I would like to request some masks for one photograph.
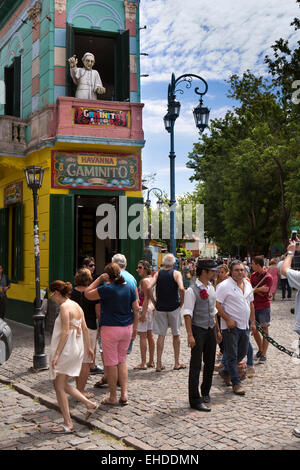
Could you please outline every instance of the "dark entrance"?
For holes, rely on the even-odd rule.
[[[103,85],[106,89],[106,93],[98,96],[98,99],[116,101],[129,101],[130,76],[129,67],[129,30],[118,33],[111,33],[103,31],[86,30],[78,28],[74,28],[68,24],[67,27],[67,57],[69,58],[76,54],[78,61],[78,67],[83,67],[82,60],[84,53],[89,52],[95,55],[96,62],[93,68],[99,72]],[[67,67],[67,76],[68,96],[75,96],[76,87],[71,79],[69,71],[69,67]]]
[[[110,263],[112,256],[120,251],[119,242],[118,238],[113,238],[99,239],[96,232],[97,224],[102,220],[107,217],[107,212],[102,216],[96,216],[97,208],[102,204],[111,204],[115,209],[116,219],[116,237],[118,233],[118,197],[92,196],[81,196],[76,196],[75,212],[75,219],[76,223],[75,230],[76,237],[75,250],[75,258],[76,270],[82,266],[82,260],[87,256],[91,256],[95,258],[96,264],[96,272],[101,274],[106,264]]]

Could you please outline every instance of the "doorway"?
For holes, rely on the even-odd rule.
[[[118,225],[118,197],[96,196],[84,196],[76,195],[75,212],[75,260],[76,270],[82,266],[82,262],[85,257],[90,256],[95,257],[96,269],[96,273],[100,275],[107,264],[111,262],[112,256],[120,251],[119,242],[118,238],[112,238],[98,239],[96,232],[96,226],[106,215],[101,217],[96,215],[98,206],[102,204],[110,204],[115,208],[116,214],[116,221]],[[118,235],[118,227],[116,227],[116,232]]]
[[[129,31],[127,30],[119,33],[115,33],[77,28],[73,27],[67,23],[67,57],[69,58],[75,54],[78,59],[78,67],[82,67],[82,57],[87,51],[95,55],[95,64],[93,68],[99,72],[103,85],[106,89],[106,93],[97,97],[101,100],[118,101],[129,101],[130,97],[129,41]],[[75,96],[76,88],[70,76],[69,69],[67,66],[67,78],[68,96]]]

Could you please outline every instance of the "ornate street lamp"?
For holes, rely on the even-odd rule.
[[[155,190],[159,192],[159,197],[157,201],[157,206],[159,211],[160,211],[163,203],[162,199],[162,193],[161,189],[157,188],[152,188],[148,190],[147,194],[147,198],[145,202],[145,206],[147,209],[148,229],[148,235],[145,241],[145,245],[144,256],[147,261],[152,265],[152,253],[149,247],[149,245],[151,237],[150,214],[150,205],[151,207],[150,193]]]
[[[38,217],[37,212],[37,195],[38,189],[40,189],[42,185],[44,170],[38,166],[29,166],[24,170],[28,187],[32,190],[33,194],[34,216],[34,243],[35,265],[35,280],[36,294],[33,319],[34,325],[34,346],[33,367],[36,371],[47,369],[47,357],[45,353],[45,316],[41,309],[40,277],[40,262],[39,239]]]
[[[170,230],[170,252],[176,257],[175,219],[176,200],[175,195],[175,160],[176,156],[174,148],[174,128],[175,122],[180,113],[180,102],[176,100],[176,93],[179,92],[183,95],[183,90],[177,88],[178,85],[185,82],[187,88],[191,88],[193,78],[203,82],[205,86],[204,92],[199,92],[199,88],[197,86],[194,91],[200,96],[200,101],[198,106],[193,111],[196,126],[199,130],[202,133],[208,125],[209,115],[210,110],[203,106],[202,96],[206,94],[208,87],[207,82],[200,76],[193,74],[185,74],[175,79],[174,72],[171,77],[171,81],[168,87],[168,113],[163,117],[165,128],[170,135],[170,151],[169,155],[170,161]]]

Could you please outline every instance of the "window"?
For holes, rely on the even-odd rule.
[[[122,101],[129,101],[129,31],[125,31],[120,34],[73,28],[68,24],[67,31],[67,56],[68,58],[76,54],[78,61],[78,66],[82,67],[82,57],[87,51],[95,55],[96,62],[93,68],[99,72],[103,85],[106,89],[106,93],[98,98],[103,100]],[[73,82],[70,76],[69,67],[67,67],[68,96],[75,96],[76,87]]]
[[[0,209],[0,262],[3,266],[10,279],[11,280],[16,282],[23,279],[23,204],[15,204],[6,208]]]
[[[5,115],[9,115],[17,117],[20,117],[21,93],[21,56],[19,56],[14,58],[11,66],[5,67],[4,71],[5,87]]]

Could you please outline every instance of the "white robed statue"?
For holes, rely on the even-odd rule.
[[[84,65],[84,68],[78,68],[77,66],[78,60],[75,55],[68,60],[70,67],[70,73],[73,81],[77,87],[75,97],[82,99],[97,100],[97,94],[104,94],[106,91],[105,86],[104,88],[98,71],[92,69],[95,63],[95,56],[91,53],[88,52],[83,55],[82,61]]]

